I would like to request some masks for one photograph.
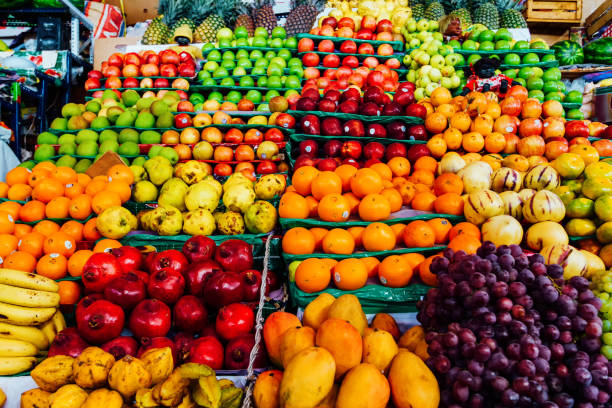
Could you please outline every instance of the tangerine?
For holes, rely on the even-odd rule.
[[[434,230],[435,238],[435,244],[442,244],[447,242],[449,233],[452,227],[451,223],[447,219],[441,218],[434,218],[426,222]]]
[[[69,220],[62,225],[60,229],[61,232],[65,233],[69,236],[73,238],[75,242],[83,241],[83,232],[84,226],[80,222],[73,220]]]
[[[403,259],[405,259],[413,270],[415,270],[425,259],[424,255],[423,255],[419,253],[407,253],[400,255]]]
[[[390,205],[387,199],[381,194],[367,194],[361,201],[358,208],[360,218],[365,221],[378,221],[387,219],[391,212]]]
[[[61,281],[57,283],[59,284],[58,293],[60,297],[59,305],[75,305],[79,300],[81,296],[81,290],[80,286],[77,282],[71,281]]]
[[[47,204],[45,208],[45,214],[47,218],[58,218],[60,219],[69,217],[69,209],[71,200],[67,197],[56,197]]]
[[[322,241],[324,237],[328,232],[328,230],[324,228],[316,227],[314,227],[309,230],[313,235],[315,239],[315,250],[312,252],[320,252],[322,248]]]
[[[26,252],[20,251],[15,251],[8,255],[4,260],[2,264],[4,268],[19,270],[27,272],[34,272],[37,264],[36,258],[31,254]]]
[[[59,231],[60,230],[60,226],[56,223],[54,221],[48,220],[43,220],[39,222],[34,226],[32,231],[41,233],[43,236],[47,237]]]
[[[63,184],[58,180],[50,178],[43,183],[38,184],[32,191],[32,199],[41,201],[46,204],[56,197],[60,197],[64,195],[65,188]]]
[[[120,199],[122,204],[126,202],[130,199],[131,195],[131,190],[130,185],[122,181],[114,180],[109,182],[106,186],[105,190],[116,193]]]
[[[393,173],[391,169],[387,164],[381,163],[375,163],[368,167],[377,172],[382,179],[385,180],[391,181],[393,176]]]
[[[313,179],[311,185],[311,189],[312,195],[315,199],[320,200],[325,196],[331,194],[342,194],[342,179],[335,173],[331,171],[322,171],[317,174]]]
[[[448,193],[463,194],[463,182],[461,178],[457,175],[453,173],[444,173],[436,178],[433,187],[435,195],[439,196]]]
[[[12,186],[16,184],[27,184],[29,178],[31,174],[31,170],[24,167],[15,167],[8,172],[5,177],[8,186]]]
[[[363,246],[366,251],[371,252],[388,251],[394,249],[396,245],[396,236],[394,231],[391,226],[380,222],[373,222],[367,226],[363,232]]]
[[[83,185],[76,183],[72,184],[70,184],[66,185],[64,193],[65,196],[71,199],[79,195],[84,193],[85,189]]]
[[[434,204],[434,208],[436,213],[442,214],[457,215],[463,215],[464,200],[461,195],[454,193],[445,193],[435,199]]]
[[[38,259],[43,253],[43,247],[45,236],[39,232],[30,232],[22,237],[18,242],[18,250],[29,253]]]
[[[39,259],[36,265],[36,271],[39,275],[55,280],[64,278],[66,276],[67,266],[67,261],[66,257],[60,254],[56,253],[51,253],[45,255]]]
[[[361,259],[362,262],[366,268],[368,274],[368,278],[372,278],[378,275],[378,268],[380,264],[380,262],[377,258],[373,257],[366,257]]]
[[[354,226],[356,227],[351,227],[346,230],[351,234],[353,238],[355,243],[355,247],[361,247],[363,244],[363,233],[365,229],[365,227],[359,226]]]
[[[448,125],[448,120],[445,115],[439,112],[433,112],[426,116],[425,122],[425,126],[428,131],[434,134],[442,133],[446,129]]]
[[[324,221],[333,222],[345,222],[350,217],[351,210],[349,202],[346,198],[339,194],[328,194],[319,203],[317,210],[320,219]]]
[[[99,214],[106,209],[112,207],[117,206],[121,206],[121,200],[118,194],[114,192],[105,190],[98,193],[94,196],[91,202],[91,206],[93,210],[96,214]]]
[[[67,266],[69,275],[75,277],[82,276],[83,268],[88,259],[93,255],[93,251],[89,250],[78,250],[69,258]]]
[[[111,166],[107,173],[108,179],[110,181],[122,181],[129,185],[133,184],[134,180],[134,175],[131,169],[127,166],[123,164],[118,164]]]
[[[333,254],[340,254],[347,255],[353,253],[355,246],[355,242],[352,235],[347,230],[339,228],[334,228],[327,233],[323,239],[322,244],[322,249],[324,253]]]
[[[319,170],[314,167],[310,166],[303,166],[296,169],[292,177],[292,184],[298,193],[303,196],[311,195],[311,186],[312,182],[319,172]]]
[[[73,198],[70,202],[69,209],[69,213],[70,217],[75,219],[82,220],[87,218],[91,214],[91,210],[92,200],[90,196],[86,194],[82,194]]]
[[[95,180],[91,180],[87,185],[85,189],[85,194],[89,195],[91,197],[95,196],[98,193],[104,190],[109,181],[101,179],[97,179]]]
[[[434,208],[434,203],[437,197],[433,193],[426,191],[416,193],[410,203],[413,209],[421,211],[426,211],[431,212]]]
[[[385,258],[378,267],[378,276],[382,286],[398,288],[407,286],[411,280],[413,272],[407,260],[398,255],[392,255]]]
[[[282,248],[285,253],[292,254],[310,254],[314,252],[316,245],[315,237],[308,229],[301,227],[296,227],[288,230],[284,235],[282,239]]]
[[[481,233],[479,228],[475,225],[471,223],[467,222],[460,222],[451,228],[449,232],[448,239],[452,240],[456,237],[464,234],[472,236],[479,240],[481,239]]]
[[[396,242],[401,242],[401,241],[403,238],[403,232],[405,228],[405,224],[401,223],[397,223],[392,225],[391,226],[392,230],[393,230],[396,237]]]
[[[401,210],[403,203],[403,199],[401,195],[397,189],[393,188],[385,188],[380,194],[385,198],[386,198],[389,204],[391,213],[397,212],[397,211]]]
[[[416,184],[422,184],[432,188],[435,178],[434,173],[428,170],[415,170],[410,177],[409,180]]]
[[[361,198],[366,196],[367,194],[378,193],[383,190],[383,186],[382,179],[376,171],[369,168],[360,168],[353,176],[350,181],[351,191],[356,197]]]
[[[96,244],[93,249],[94,254],[95,253],[106,252],[108,253],[113,249],[123,246],[122,243],[116,240],[112,239],[100,239]]]
[[[438,255],[433,256],[429,257],[419,264],[418,269],[419,277],[424,284],[431,286],[437,286],[438,282],[437,275],[431,272],[430,267],[432,262]]]
[[[295,272],[295,282],[297,287],[301,290],[308,293],[312,293],[321,291],[327,288],[331,279],[330,267],[323,260],[316,258],[309,258],[300,263]]]
[[[15,224],[15,228],[13,233],[16,237],[20,239],[24,236],[32,231],[32,226],[31,226],[27,224]]]
[[[419,170],[423,171],[427,171],[431,173],[435,173],[437,169],[437,160],[434,158],[430,156],[422,156],[415,161],[414,168],[415,171]]]
[[[307,218],[317,218],[318,214],[318,208],[319,202],[312,196],[307,196],[306,198],[305,196],[306,203],[308,207],[308,214]]]
[[[456,251],[463,251],[469,254],[476,254],[477,249],[481,246],[480,240],[473,236],[469,234],[462,234],[450,240],[447,247]]]
[[[76,249],[76,243],[74,239],[66,233],[60,231],[58,232],[46,237],[43,244],[43,251],[45,254],[56,253],[60,254],[66,257],[70,257],[74,253]]]
[[[350,210],[350,215],[356,215],[358,211],[358,207],[360,203],[360,200],[353,193],[349,192],[348,193],[344,193],[342,196],[348,201]]]
[[[40,201],[34,200],[29,201],[22,206],[19,211],[19,220],[25,222],[31,222],[38,221],[45,218],[45,204]]]
[[[413,221],[406,225],[403,235],[403,239],[404,243],[407,248],[422,248],[435,246],[435,231],[426,221],[418,220],[417,221]]]
[[[8,189],[7,193],[7,197],[9,200],[24,201],[28,199],[31,195],[33,190],[31,186],[24,184],[15,184]]]
[[[65,185],[69,184],[76,183],[78,179],[76,171],[73,168],[61,166],[56,168],[51,174],[51,177],[59,181]]]
[[[0,234],[6,233],[11,234],[14,232],[15,226],[15,220],[12,215],[5,211],[0,211]]]
[[[355,290],[365,286],[368,278],[368,271],[366,267],[360,259],[352,258],[348,258],[340,261],[334,267],[332,272],[335,286],[339,289],[344,290]]]
[[[97,218],[92,218],[85,223],[83,227],[83,236],[84,240],[89,241],[96,241],[102,237],[97,228]]]
[[[17,249],[19,240],[18,238],[11,234],[0,234],[0,257],[4,258]]]
[[[390,159],[387,164],[393,174],[394,177],[401,177],[409,175],[411,168],[410,161],[404,157],[397,156]],[[352,167],[354,166],[349,166]]]
[[[347,164],[343,164],[334,169],[334,173],[338,175],[342,181],[342,192],[350,192],[350,181],[357,171],[357,167]]]
[[[285,218],[304,219],[309,217],[310,210],[308,204],[307,200],[299,194],[290,192],[285,192],[281,198],[279,204],[278,213],[281,218]]]

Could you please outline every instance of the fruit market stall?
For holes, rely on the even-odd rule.
[[[523,2],[352,1],[291,3],[290,12],[278,20],[272,3],[262,0],[255,3],[161,0],[156,18],[133,29],[141,38],[117,51],[99,55],[82,85],[83,99],[69,101],[38,137],[31,159],[8,171],[0,185],[0,398],[5,407],[132,407],[379,408],[493,407],[602,408],[612,405],[612,302],[612,129],[599,101],[609,90],[608,73],[568,80],[563,73],[585,62],[607,66],[609,38],[593,39],[587,45],[568,39],[550,45],[528,31]]]

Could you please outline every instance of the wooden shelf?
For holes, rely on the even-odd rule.
[[[526,20],[528,24],[542,24],[547,23],[564,24],[571,25],[580,24],[582,20],[569,20],[561,19],[557,20],[535,19],[528,19]]]

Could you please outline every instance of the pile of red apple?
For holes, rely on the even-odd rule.
[[[170,250],[150,253],[145,257],[135,247],[120,247],[108,253],[94,253],[83,267],[82,282],[88,294],[76,306],[77,328],[66,329],[57,336],[50,349],[49,355],[63,354],[75,355],[90,344],[97,345],[119,358],[127,354],[137,356],[150,348],[171,347],[176,365],[185,362],[205,363],[216,370],[224,369],[235,370],[247,368],[251,349],[254,345],[254,328],[255,312],[249,302],[258,302],[262,280],[261,272],[253,268],[252,246],[244,241],[232,239],[218,245],[206,236],[194,236],[185,243],[182,251]],[[267,291],[278,289],[280,283],[276,276],[270,272],[267,281]],[[267,358],[262,352],[254,366],[262,367],[266,366]],[[123,335],[124,327],[129,329],[132,336]]]
[[[372,16],[363,16],[359,30],[355,32],[355,21],[349,17],[344,17],[338,20],[334,17],[330,16],[325,18],[321,22],[321,27],[314,27],[308,34],[344,38],[353,38],[361,40],[392,41],[404,42],[404,37],[400,34],[393,33],[393,23],[387,19],[382,19],[377,22],[376,18]]]
[[[183,81],[187,82],[186,78],[193,78],[196,73],[196,63],[192,55],[184,51],[180,53],[170,50],[163,50],[158,54],[148,49],[140,54],[132,52],[125,54],[115,53],[102,63],[101,71],[93,70],[88,73],[88,78],[85,83],[85,89],[118,88],[183,88]],[[171,83],[167,78],[177,78]],[[178,79],[182,81],[175,84]]]
[[[328,64],[324,70],[318,68],[311,64],[319,63],[316,60],[320,58],[318,54],[308,53],[303,56],[304,72],[305,81],[302,90],[310,88],[328,90],[344,90],[350,87],[354,87],[360,89],[368,85],[378,86],[386,92],[396,92],[400,85],[398,72],[394,70],[398,67],[394,58],[388,59],[384,64],[380,64],[376,57],[366,57],[361,63],[356,56],[346,56],[342,61],[340,66],[334,63],[335,67]],[[329,60],[334,60],[341,57],[335,54]],[[317,57],[308,57],[312,55]]]

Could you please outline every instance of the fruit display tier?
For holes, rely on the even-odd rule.
[[[273,91],[284,92],[292,90],[296,90],[300,88],[268,87],[256,87],[258,86],[246,87],[237,85],[233,86],[225,85],[193,85],[191,89],[195,92],[220,92],[225,94],[232,91],[239,91],[237,92],[246,91],[255,91],[264,92]]]
[[[529,63],[513,65],[501,64],[499,69],[514,69],[528,67],[536,67],[545,68],[558,67],[559,65],[558,61],[555,60],[551,61],[546,61],[534,63]],[[463,65],[459,65],[454,68],[462,69],[469,68],[470,64],[465,64]]]
[[[204,60],[208,59],[206,58],[211,52],[216,51],[223,53],[227,51],[231,51],[234,52],[240,50],[246,51],[250,53],[252,51],[257,51],[266,52],[271,51],[276,53],[284,48],[260,47],[253,47],[251,46],[239,47],[224,47],[212,48],[202,51],[202,55]],[[288,49],[292,55],[297,51],[294,49]]]
[[[295,130],[273,125],[251,124],[211,124],[213,125],[199,126],[190,126],[188,127],[197,129],[214,128],[222,130],[237,129],[241,130],[258,129],[278,129],[282,131],[286,134],[291,134]],[[126,129],[133,129],[139,131],[144,131],[148,130],[153,131],[164,131],[169,130],[180,131],[185,128],[169,127],[158,128],[154,127],[146,128],[141,128],[133,126],[109,126],[102,128],[89,128],[95,131],[111,130],[118,131]],[[61,134],[74,134],[78,133],[83,129],[68,129],[64,130],[51,128],[47,131],[56,135]],[[194,116],[201,112],[176,112],[173,114],[187,114],[190,116]],[[228,113],[234,116],[234,112],[228,111]],[[235,116],[239,116],[237,112]]]
[[[351,56],[357,57],[359,61],[363,61],[365,59],[369,57],[373,57],[383,61],[386,61],[392,59],[401,59],[404,54],[402,53],[397,53],[389,55],[368,54],[350,53],[335,52],[313,51],[306,52],[299,52],[297,56],[302,57],[307,54],[315,54],[321,56],[332,55],[336,55],[342,58],[346,57]]]
[[[371,222],[358,220],[360,219],[351,218],[347,221],[341,222],[321,221],[323,220],[308,218],[304,219],[290,218],[285,218],[279,217],[279,225],[285,230],[297,227],[303,227],[310,228],[314,227],[333,228],[346,228],[356,226],[368,226]],[[421,211],[408,208],[404,208],[391,214],[388,219],[380,221],[381,222],[390,225],[420,220],[429,220],[437,218],[445,218],[453,224],[459,223],[465,220],[464,216],[460,216],[445,214],[439,214]]]
[[[415,125],[423,123],[423,119],[413,116],[408,116],[404,115],[398,116],[373,116],[357,114],[353,114],[338,112],[332,112],[314,111],[310,112],[289,110],[288,113],[298,119],[302,118],[307,115],[310,114],[318,115],[326,117],[333,117],[344,120],[359,120],[366,123],[370,123],[387,124],[397,120],[403,122],[407,125]]]
[[[386,41],[368,40],[353,38],[334,37],[326,36],[314,35],[305,33],[297,34],[297,39],[307,38],[311,39],[316,42],[324,40],[329,40],[336,44],[340,44],[345,41],[349,40],[354,42],[359,45],[362,44],[370,44],[375,47],[386,44],[392,45],[394,51],[399,52],[404,51],[404,43],[397,41]]]

